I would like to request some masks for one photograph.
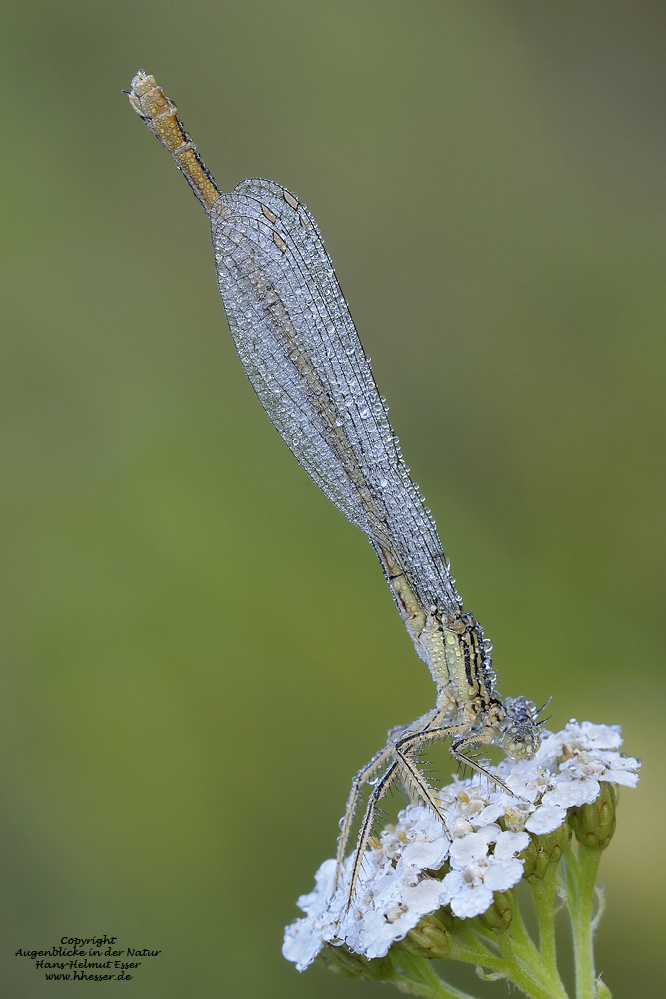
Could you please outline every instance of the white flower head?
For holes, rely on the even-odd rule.
[[[485,912],[492,902],[494,891],[504,891],[514,886],[522,878],[523,864],[517,855],[529,845],[528,833],[504,831],[497,825],[493,824],[453,841],[449,853],[451,871],[444,876],[442,883],[444,889],[439,902],[450,904],[453,914],[462,918],[469,918]]]
[[[559,734],[545,733],[540,748],[532,760],[504,760],[496,770],[512,794],[491,782],[481,783],[477,777],[453,782],[438,794],[447,830],[429,808],[412,804],[399,813],[397,824],[387,826],[363,858],[362,869],[351,906],[347,907],[353,856],[346,858],[339,883],[335,884],[335,860],[325,860],[316,874],[314,891],[299,898],[298,905],[306,915],[286,928],[282,954],[302,971],[315,959],[324,944],[343,945],[369,959],[385,956],[393,943],[404,938],[423,916],[447,905],[458,918],[472,918],[486,911],[493,902],[493,892],[509,890],[522,878],[524,863],[519,854],[527,848],[531,834],[551,833],[566,821],[568,808],[593,802],[599,794],[601,780],[635,787],[641,763],[618,753],[622,741],[619,727],[570,722]]]

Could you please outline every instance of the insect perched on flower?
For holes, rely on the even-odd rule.
[[[207,213],[211,226],[219,290],[238,355],[262,406],[292,453],[333,504],[370,539],[406,628],[436,684],[435,706],[415,721],[390,729],[385,744],[354,778],[340,829],[336,858],[320,868],[315,892],[300,901],[308,917],[288,929],[284,953],[302,969],[325,949],[357,955],[367,963],[387,957],[393,944],[416,932],[423,919],[445,906],[452,918],[484,917],[497,930],[511,925],[510,906],[489,917],[498,894],[509,891],[523,875],[531,834],[547,835],[562,827],[571,809],[591,805],[600,793],[598,780],[632,783],[636,762],[619,763],[612,729],[576,727],[542,741],[538,708],[524,697],[501,698],[482,625],[462,605],[433,518],[409,472],[314,218],[291,190],[268,180],[248,179],[222,194],[181,124],[176,109],[152,77],[140,71],[132,82],[129,104],[169,151]],[[427,743],[448,738],[453,759],[487,779],[488,789],[463,781],[439,792],[429,784],[418,759]],[[396,782],[423,804],[406,809],[397,826],[384,830],[378,847],[369,848],[378,805]],[[494,770],[472,755],[476,746],[500,745],[508,759]],[[354,852],[344,858],[363,788],[370,788]],[[617,758],[613,763],[602,755],[612,750]],[[605,745],[592,753],[595,737]]]

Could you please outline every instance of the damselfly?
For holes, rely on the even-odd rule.
[[[499,777],[469,754],[475,745],[496,743],[512,758],[531,757],[540,744],[538,709],[524,697],[502,699],[496,689],[489,647],[479,623],[462,606],[433,519],[409,473],[331,263],[312,215],[291,190],[263,178],[242,181],[229,195],[220,192],[180,122],[175,106],[151,77],[140,71],[132,82],[129,103],[172,155],[210,218],[220,294],[240,360],[265,411],[292,453],[333,504],[367,535],[377,555],[397,607],[419,655],[429,667],[437,689],[435,707],[415,721],[390,730],[385,746],[355,776],[340,829],[337,853],[338,880],[362,787],[372,785],[353,857],[346,906],[351,904],[379,802],[395,780],[428,805],[446,826],[436,795],[418,764],[419,751],[432,740],[449,738],[452,757],[504,787]]]

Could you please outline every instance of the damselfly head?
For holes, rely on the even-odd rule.
[[[508,698],[504,703],[505,712],[499,727],[500,732],[498,742],[508,757],[514,759],[528,759],[534,756],[541,744],[541,735],[538,719],[539,710],[534,703],[521,696],[516,698]]]

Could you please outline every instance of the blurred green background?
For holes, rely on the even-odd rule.
[[[140,66],[153,74],[173,99],[223,191],[249,175],[269,176],[299,193],[321,226],[409,463],[434,512],[464,600],[493,639],[502,692],[552,700],[552,728],[574,716],[623,725],[627,752],[644,758],[640,788],[621,793],[619,830],[601,866],[609,908],[598,935],[599,968],[616,995],[662,983],[664,864],[662,856],[664,739],[663,699],[665,194],[666,14],[661,4],[490,2],[172,2],[63,2],[10,4],[5,10],[0,65],[5,133],[1,462],[3,477],[2,965],[0,991],[11,998],[75,994],[70,987],[49,985],[14,950],[47,947],[63,935],[117,934],[122,945],[163,950],[126,989],[141,997],[249,995],[304,999],[388,995],[380,985],[347,983],[315,968],[300,976],[280,955],[282,930],[321,860],[331,855],[351,776],[382,742],[386,729],[431,707],[434,689],[399,620],[371,549],[296,466],[258,405],[234,353],[217,293],[206,219],[166,154],[131,111],[122,92]],[[118,996],[120,984],[77,985],[77,995]]]

